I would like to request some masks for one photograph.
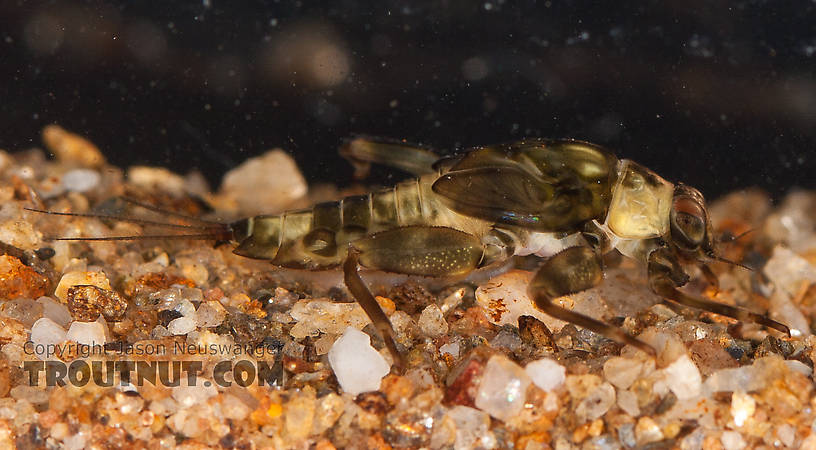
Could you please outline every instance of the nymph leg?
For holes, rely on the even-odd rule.
[[[357,267],[362,266],[370,269],[412,275],[443,277],[466,274],[478,267],[483,258],[485,246],[476,236],[450,228],[425,226],[406,226],[380,232],[351,243],[344,265],[344,278],[348,289],[364,310],[383,338],[387,347],[392,354],[397,366],[401,366],[402,358],[396,347],[394,330],[388,318],[359,275]]]
[[[648,276],[651,289],[666,300],[733,318],[742,321],[749,321],[778,330],[790,336],[790,327],[762,315],[740,308],[727,305],[702,298],[693,297],[677,289],[677,286],[682,284],[674,281],[682,278],[678,276],[678,266],[668,249],[657,249],[650,254],[648,262]]]
[[[633,346],[654,357],[655,351],[651,346],[631,336],[619,328],[564,308],[552,302],[556,298],[575,293],[594,287],[602,281],[603,274],[601,258],[592,248],[578,246],[568,248],[549,258],[538,270],[529,287],[530,294],[538,308],[547,314],[556,318],[585,328],[614,340]]]
[[[358,271],[359,264],[358,259],[359,252],[351,248],[343,265],[344,275],[344,281],[348,289],[377,329],[384,341],[386,346],[394,359],[394,364],[399,371],[403,366],[401,355],[396,346],[394,329],[390,321],[374,297],[361,278]]]

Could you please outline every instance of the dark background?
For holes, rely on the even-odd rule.
[[[407,139],[451,152],[460,148],[533,136],[581,138],[610,146],[621,156],[638,160],[667,178],[695,185],[710,197],[739,188],[758,185],[778,197],[793,186],[816,186],[816,2],[674,0],[645,2],[455,0],[430,2],[340,0],[326,3],[203,0],[196,2],[133,1],[55,2],[0,0],[0,149],[17,150],[40,145],[39,131],[52,122],[91,138],[116,165],[166,165],[179,172],[200,168],[216,189],[222,174],[238,163],[275,146],[291,151],[310,182],[350,183],[352,170],[335,154],[341,139],[355,133]]]

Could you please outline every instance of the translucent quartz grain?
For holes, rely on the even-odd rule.
[[[65,304],[60,303],[49,297],[39,297],[38,302],[43,305],[43,316],[52,320],[56,323],[63,327],[68,326],[72,319],[69,309]]]
[[[92,346],[99,345],[103,345],[107,342],[105,328],[104,324],[98,321],[90,322],[85,322],[75,321],[70,326],[65,338],[81,344]]]
[[[197,326],[205,328],[215,327],[221,324],[226,316],[226,310],[218,301],[210,301],[201,304],[196,312],[195,317]]]
[[[111,290],[110,282],[105,274],[101,272],[73,271],[64,274],[60,280],[53,294],[63,302],[67,302],[67,293],[69,288],[75,285],[92,285],[107,290]]]
[[[343,391],[355,396],[363,392],[379,390],[381,379],[390,372],[390,366],[383,357],[370,344],[370,336],[352,327],[348,327],[340,338],[333,345],[328,354],[330,364]]]
[[[290,335],[298,340],[308,336],[316,336],[321,333],[337,335],[343,333],[346,328],[350,326],[359,329],[365,327],[370,321],[357,303],[339,303],[324,299],[299,300],[288,313],[296,322],[290,331]]]
[[[89,169],[75,169],[65,173],[62,177],[61,182],[63,188],[68,191],[81,192],[86,192],[96,187],[102,178],[98,171]]]
[[[21,322],[27,327],[32,326],[39,318],[43,317],[44,308],[42,304],[31,299],[25,298],[19,298],[2,303],[2,313]]]
[[[509,420],[520,412],[524,406],[527,390],[531,381],[525,370],[502,355],[494,355],[488,361],[483,372],[475,400],[476,407],[501,420]]]
[[[32,325],[30,338],[34,346],[34,351],[40,359],[45,360],[52,356],[44,353],[46,351],[44,347],[51,345],[55,346],[63,343],[66,339],[66,330],[49,318],[41,318]]]
[[[218,394],[216,386],[213,382],[200,377],[196,379],[196,385],[188,385],[187,377],[182,377],[180,385],[172,388],[172,396],[184,409],[205,402],[210,398]]]
[[[229,172],[224,176],[220,192],[216,201],[217,205],[225,209],[237,210],[247,215],[259,214],[282,210],[306,194],[308,187],[294,160],[285,152],[281,150],[272,150],[258,157],[251,158]]]
[[[594,420],[604,415],[615,403],[616,399],[616,395],[614,387],[609,382],[604,382],[591,391],[577,406],[575,410],[576,417],[581,421],[589,421]]]
[[[183,316],[178,318],[174,319],[168,323],[167,329],[171,334],[176,335],[183,335],[195,330],[196,326],[196,321],[192,318]]]
[[[525,368],[525,371],[535,385],[545,391],[550,391],[562,385],[566,377],[566,368],[554,360],[549,358],[545,358],[528,363]]]
[[[431,304],[424,309],[419,317],[418,324],[423,333],[429,337],[438,337],[447,334],[448,330],[448,325],[439,307],[435,304]]]
[[[687,355],[683,355],[663,370],[665,377],[665,381],[669,387],[679,400],[686,400],[694,398],[700,395],[702,384],[702,377],[697,367]]]
[[[440,354],[449,354],[454,358],[458,358],[460,351],[460,347],[459,343],[455,342],[450,342],[439,347]]]
[[[724,431],[720,437],[720,441],[724,449],[725,450],[741,450],[745,448],[747,444],[740,433],[736,431]]]
[[[643,371],[643,362],[636,359],[620,357],[613,357],[604,362],[603,371],[605,379],[618,388],[623,389],[627,389]]]
[[[447,416],[453,420],[456,429],[455,436],[454,449],[461,450],[480,448],[489,449],[496,448],[496,438],[490,430],[490,419],[487,413],[465,406],[458,405],[452,408],[447,412]]]
[[[786,248],[778,245],[774,248],[772,256],[766,264],[763,270],[770,280],[774,288],[770,298],[771,302],[770,309],[771,316],[791,327],[793,335],[810,335],[810,329],[807,319],[797,306],[792,300],[804,283],[816,283],[816,268],[805,259]]]

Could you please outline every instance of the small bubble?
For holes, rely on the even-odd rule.
[[[206,111],[210,111],[212,108],[210,104],[206,104],[205,103],[204,108]]]
[[[393,44],[389,36],[382,34],[375,34],[371,39],[371,46],[372,50],[376,55],[381,56],[387,55],[391,52],[393,48]]]
[[[398,100],[396,99],[394,99],[389,102],[389,107],[394,108],[398,106]]]
[[[473,57],[464,61],[461,68],[464,78],[470,81],[476,81],[485,78],[489,72],[489,68],[487,63],[483,58],[477,57]]]

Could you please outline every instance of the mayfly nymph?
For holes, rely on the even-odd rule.
[[[679,291],[689,278],[683,266],[698,265],[709,282],[716,283],[716,277],[706,264],[720,259],[704,199],[698,190],[682,184],[673,184],[632,160],[620,159],[603,147],[582,141],[536,139],[479,148],[444,159],[425,149],[402,144],[360,138],[349,141],[341,151],[359,170],[374,162],[412,173],[415,177],[393,187],[320,204],[307,209],[252,217],[225,224],[203,223],[193,238],[227,239],[237,244],[234,254],[268,261],[283,268],[324,270],[342,267],[345,284],[381,334],[397,365],[401,362],[391,323],[358,273],[359,268],[430,277],[462,276],[480,268],[502,264],[515,255],[535,255],[544,259],[528,288],[537,308],[550,315],[654,354],[653,348],[616,327],[559,306],[553,299],[595,287],[603,278],[602,256],[613,250],[641,262],[647,271],[650,288],[664,300],[759,324],[790,334],[788,327],[765,316]],[[133,236],[98,238],[69,238],[80,240],[133,239]]]

